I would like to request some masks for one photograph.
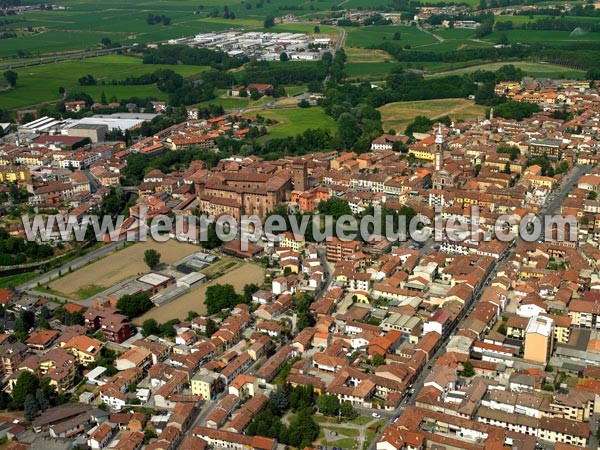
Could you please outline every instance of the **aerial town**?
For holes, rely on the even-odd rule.
[[[156,4],[131,0],[126,7],[64,0],[44,5],[10,0],[0,5],[0,315],[0,450],[600,450],[600,60],[598,6],[582,2],[548,4],[486,0],[458,4],[393,1],[379,7],[363,0],[292,2],[273,0]]]

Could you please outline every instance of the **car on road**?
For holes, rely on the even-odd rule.
[[[372,413],[372,417],[377,418],[381,418],[381,415],[377,413],[373,412],[375,413]]]

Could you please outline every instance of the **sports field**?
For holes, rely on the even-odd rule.
[[[408,124],[413,121],[415,116],[422,115],[432,119],[446,115],[448,115],[452,118],[465,120],[483,116],[487,107],[479,105],[475,105],[473,101],[464,99],[439,99],[433,100],[391,103],[378,108],[382,115],[383,126],[384,130],[394,129],[398,132],[403,132]]]
[[[258,112],[263,117],[277,120],[278,123],[269,128],[267,138],[281,138],[295,136],[309,129],[328,129],[334,133],[337,127],[336,123],[333,118],[325,114],[324,110],[319,107],[306,108],[272,109]]]
[[[152,318],[159,322],[164,322],[172,319],[185,317],[189,311],[194,311],[201,315],[206,315],[206,310],[205,299],[206,289],[213,284],[223,284],[227,283],[232,285],[238,293],[242,292],[244,285],[252,283],[262,284],[265,272],[263,267],[253,263],[236,260],[237,266],[224,275],[204,284],[175,300],[160,306],[152,309],[143,315],[134,320],[134,324],[141,325],[144,320]]]
[[[79,61],[71,61],[18,69],[17,88],[0,93],[0,99],[3,109],[13,109],[60,99],[59,88],[63,87],[68,90],[88,92],[95,100],[99,100],[103,90],[108,99],[113,95],[120,99],[135,96],[153,95],[159,98],[164,97],[154,85],[132,86],[120,86],[102,85],[102,82],[108,83],[112,80],[117,80],[152,72],[161,68],[173,69],[185,77],[197,76],[208,68],[201,66],[173,65],[143,65],[141,59],[119,55],[113,55],[86,59]],[[79,87],[77,82],[79,78],[91,73],[96,79],[99,85]]]
[[[88,297],[90,293],[98,293],[130,277],[150,271],[144,261],[144,252],[148,249],[154,249],[161,253],[161,262],[169,264],[200,250],[197,245],[179,242],[175,240],[170,240],[164,243],[159,243],[150,240],[148,241],[134,244],[54,281],[49,284],[50,289],[59,295],[75,299],[83,299]]]

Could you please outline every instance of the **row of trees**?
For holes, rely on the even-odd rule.
[[[0,228],[0,266],[6,266],[20,264],[42,260],[51,257],[54,252],[51,246],[45,243],[39,244],[34,241],[27,241],[23,238],[14,237],[9,234],[4,228]]]

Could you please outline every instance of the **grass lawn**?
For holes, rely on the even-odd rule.
[[[60,100],[59,87],[64,87],[69,90],[89,92],[95,99],[99,99],[103,90],[109,99],[113,94],[118,98],[126,98],[137,95],[154,95],[160,98],[164,98],[155,85],[133,86],[121,86],[101,85],[80,87],[77,82],[80,77],[90,74],[100,83],[153,72],[162,68],[172,69],[186,77],[190,77],[198,75],[208,68],[203,66],[169,65],[148,65],[142,64],[142,60],[137,58],[118,55],[113,55],[86,59],[81,61],[71,61],[18,69],[18,76],[17,87],[13,90],[0,93],[0,99],[3,109],[15,109],[43,102]]]
[[[423,115],[429,118],[436,118],[445,115],[458,119],[466,119],[475,118],[484,114],[486,107],[479,105],[475,105],[473,101],[464,99],[438,99],[434,100],[390,103],[379,108],[382,115],[383,126],[384,130],[394,129],[398,132],[403,132],[408,124],[413,121],[417,115]]]
[[[278,123],[269,128],[266,139],[273,138],[282,138],[295,136],[309,129],[321,128],[328,129],[334,134],[337,126],[333,118],[325,114],[324,110],[319,107],[304,108],[297,108],[270,110],[260,111],[260,115],[266,118],[277,120]]]
[[[0,288],[6,288],[19,285],[25,283],[39,275],[35,271],[33,272],[29,272],[13,275],[0,275]]]

